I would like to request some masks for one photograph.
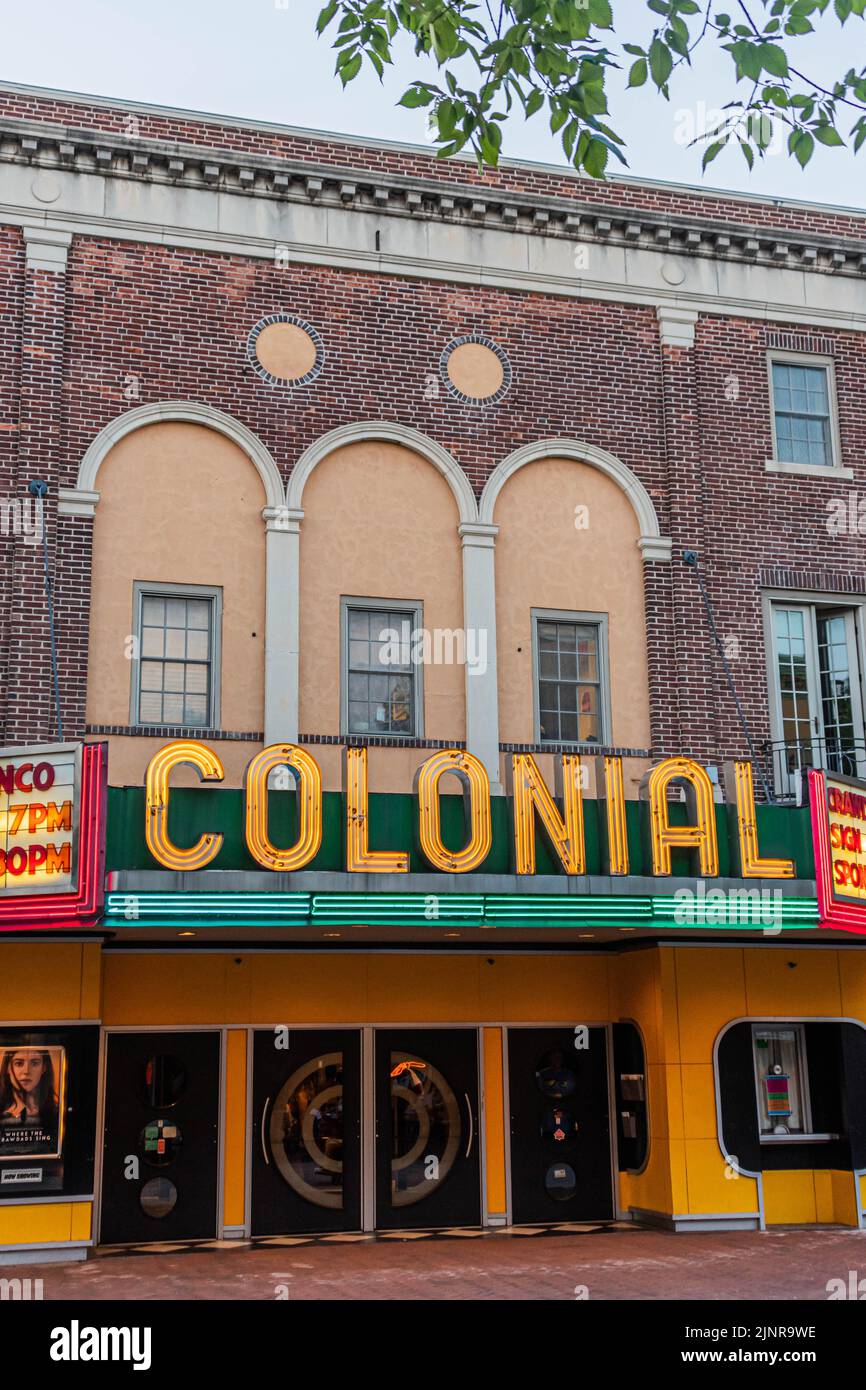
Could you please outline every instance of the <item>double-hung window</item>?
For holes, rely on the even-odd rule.
[[[422,608],[419,602],[389,600],[378,603],[374,600],[343,598],[342,603],[342,732],[349,735],[377,734],[416,739],[422,734]]]
[[[135,625],[131,721],[134,725],[218,728],[220,590],[201,586],[180,586],[143,582],[135,584],[134,597]]]
[[[602,614],[582,614],[543,610],[532,610],[535,679],[535,709],[536,741],[540,743],[587,743],[604,744],[609,738],[609,699],[607,669],[607,616]]]
[[[837,418],[833,363],[830,358],[800,357],[784,352],[770,352],[769,360],[773,445],[774,457],[767,462],[770,470],[810,473],[843,472]]]

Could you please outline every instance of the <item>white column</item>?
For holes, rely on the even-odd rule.
[[[467,651],[466,676],[466,738],[468,751],[477,756],[487,769],[493,795],[501,795],[499,742],[494,545],[498,527],[492,524],[468,522],[458,526],[462,542],[464,621]]]
[[[265,699],[264,718],[265,743],[297,742],[299,731],[299,635],[300,613],[300,523],[304,514],[302,510],[285,507],[266,507],[263,512],[266,523]]]

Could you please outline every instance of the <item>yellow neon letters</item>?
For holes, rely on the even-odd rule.
[[[168,835],[169,781],[172,770],[180,764],[195,766],[203,780],[223,781],[224,770],[219,756],[204,744],[189,740],[179,740],[165,746],[156,753],[149,763],[146,774],[146,806],[145,829],[147,846],[154,859],[168,869],[190,871],[204,868],[217,856],[224,837],[219,833],[204,833],[192,848],[181,848],[173,844]]]
[[[489,779],[485,768],[478,758],[467,752],[453,749],[437,752],[418,769],[415,780],[419,806],[419,839],[424,856],[433,867],[451,873],[466,873],[478,868],[486,858],[492,845],[492,830]],[[469,842],[460,852],[449,851],[442,841],[439,794],[439,781],[448,771],[457,774],[464,786],[464,799],[470,831]]]
[[[246,770],[245,815],[246,844],[252,857],[265,868],[280,872],[293,872],[304,868],[315,856],[321,846],[323,829],[322,816],[322,783],[321,770],[313,757],[295,744],[275,744],[264,749],[251,760]],[[271,842],[268,832],[268,781],[270,773],[280,766],[297,772],[298,839],[289,849],[280,849]]]

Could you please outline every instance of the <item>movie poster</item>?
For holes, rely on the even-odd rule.
[[[58,1159],[62,1157],[67,1073],[66,1048],[61,1045],[38,1045],[0,1046],[0,1162],[25,1158]]]

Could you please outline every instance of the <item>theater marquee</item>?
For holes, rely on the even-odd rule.
[[[19,927],[54,926],[97,915],[102,900],[106,785],[105,746],[71,743],[0,750],[0,930],[14,930]]]
[[[809,771],[809,790],[815,854],[818,900],[823,925],[866,935],[866,783],[825,771]]]

